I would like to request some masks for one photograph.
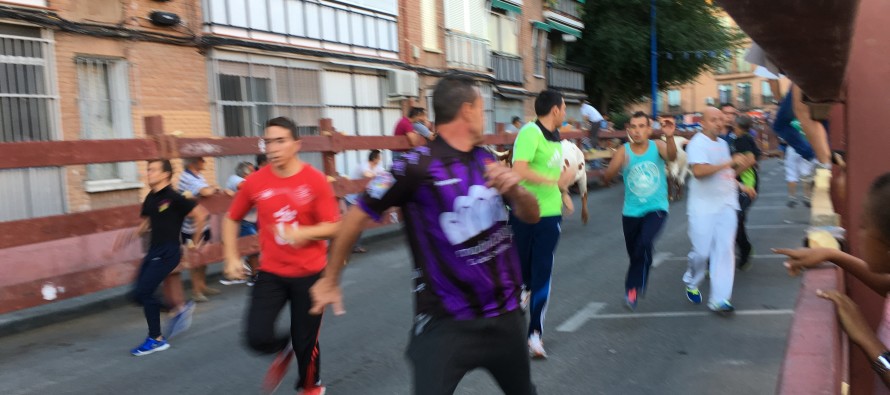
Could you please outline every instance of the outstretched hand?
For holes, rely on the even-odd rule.
[[[331,305],[335,315],[342,315],[346,312],[343,306],[342,297],[342,292],[339,286],[335,280],[329,277],[321,277],[309,290],[312,300],[312,306],[310,309],[310,314],[317,315],[321,315],[327,306]]]
[[[833,250],[826,248],[802,248],[798,249],[772,249],[774,253],[785,255],[790,258],[783,263],[785,267],[788,271],[789,275],[793,276],[797,276],[805,269],[814,267],[830,259]]]

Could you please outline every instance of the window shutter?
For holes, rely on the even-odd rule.
[[[424,48],[436,50],[439,50],[438,35],[438,24],[436,10],[436,0],[422,0],[421,8],[421,12],[423,44]]]

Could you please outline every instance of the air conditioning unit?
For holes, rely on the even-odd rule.
[[[418,75],[414,72],[403,70],[391,70],[387,72],[388,88],[389,86],[388,96],[393,97],[418,97],[419,83]]]

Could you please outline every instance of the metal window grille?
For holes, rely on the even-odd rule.
[[[44,31],[35,27],[10,24],[0,24],[0,142],[48,141],[58,139],[58,102],[52,68],[53,44],[51,39],[44,37]],[[0,221],[10,221],[35,217],[61,214],[65,212],[64,178],[60,168],[54,167],[0,170],[0,203]]]

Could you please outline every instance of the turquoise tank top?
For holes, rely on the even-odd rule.
[[[648,213],[660,210],[667,212],[669,208],[665,161],[660,156],[656,143],[650,140],[647,151],[641,155],[636,155],[632,150],[629,143],[625,143],[625,153],[628,159],[623,171],[625,190],[625,197],[623,211],[623,216],[634,217],[643,217]]]

